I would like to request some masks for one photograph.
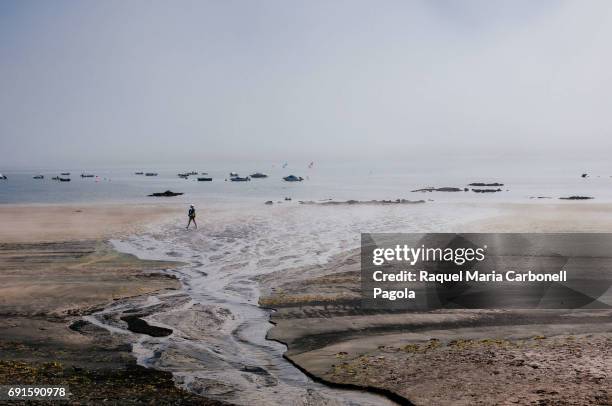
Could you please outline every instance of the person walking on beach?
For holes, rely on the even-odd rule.
[[[188,214],[189,220],[186,229],[188,229],[192,221],[193,221],[194,224],[196,229],[197,229],[197,224],[195,219],[196,217],[196,213],[195,208],[193,204],[191,204],[189,210],[188,209]]]

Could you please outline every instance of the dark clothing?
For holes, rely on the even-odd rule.
[[[189,220],[186,228],[188,229],[191,223],[192,222],[193,222],[196,229],[197,229],[197,224],[195,220],[196,214],[195,208],[194,207],[190,207],[189,211],[188,209],[188,214]]]

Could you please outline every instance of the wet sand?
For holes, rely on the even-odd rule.
[[[45,205],[31,204],[16,205],[10,204],[0,206],[0,242],[6,243],[13,242],[72,241],[90,239],[107,239],[117,235],[123,235],[138,232],[159,221],[173,217],[178,218],[184,212],[175,205],[161,204],[77,204]]]
[[[180,286],[179,281],[159,271],[181,265],[174,262],[146,261],[115,251],[106,240],[111,237],[133,232],[171,215],[176,210],[162,206],[130,206],[94,205],[46,206],[42,205],[14,206],[0,206],[0,380],[0,384],[68,384],[72,393],[71,401],[76,403],[193,404],[219,404],[176,388],[170,373],[144,368],[137,366],[127,339],[84,321],[82,317],[101,309],[114,302],[155,293],[176,291]],[[136,318],[132,323],[140,326],[139,333],[149,334],[144,321]]]
[[[275,326],[268,334],[268,338],[285,343],[288,347],[285,357],[315,378],[332,383],[386,391],[398,396],[407,404],[430,405],[547,404],[554,405],[612,404],[612,311],[606,310],[443,310],[427,312],[379,312],[360,309],[359,256],[356,250],[335,257],[327,265],[298,268],[267,275],[259,278],[262,289],[261,305],[277,309],[271,319]],[[500,213],[492,218],[463,225],[460,230],[467,232],[612,232],[612,206],[604,204],[573,204],[507,204],[494,206]]]
[[[381,391],[409,404],[524,404],[537,401],[542,404],[612,404],[610,385],[612,314],[604,312],[443,311],[420,313],[379,313],[359,309],[359,256],[355,249],[336,256],[326,264],[284,270],[257,277],[262,289],[261,306],[276,308],[271,320],[276,324],[267,337],[289,345],[285,357],[307,373],[321,381]],[[117,308],[101,315],[110,326],[125,326],[144,337],[165,337],[168,328],[148,325],[147,319],[167,327],[182,325],[179,339],[202,339],[202,327],[217,322],[211,306],[174,313],[190,298],[178,290],[178,281],[158,271],[178,266],[174,262],[142,261],[133,256],[116,253],[105,240],[145,229],[158,220],[183,215],[168,206],[0,206],[0,287],[0,321],[0,384],[11,383],[17,373],[21,382],[69,383],[79,402],[124,401],[139,403],[159,402],[205,404],[213,402],[176,388],[170,373],[137,367],[128,339],[97,326],[88,315],[100,309]],[[571,203],[560,204],[486,205],[487,209],[497,209],[499,216],[465,225],[461,231],[612,231],[612,205]],[[181,370],[180,362],[186,355],[167,350],[158,361]],[[228,316],[219,312],[218,323],[223,324]],[[193,360],[184,359],[187,368]]]

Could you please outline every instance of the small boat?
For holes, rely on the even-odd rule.
[[[255,173],[249,176],[252,178],[267,178],[268,176],[268,175],[258,172],[256,173]]]
[[[188,173],[179,173],[178,176],[179,177],[186,179],[188,178],[190,174]]]
[[[145,173],[143,172],[135,172],[135,175],[142,175]]]
[[[83,173],[80,176],[83,178],[94,178],[95,176],[96,175]]]
[[[44,176],[42,175],[37,175],[32,177],[34,178],[32,179],[44,179]]]
[[[229,175],[231,177],[238,177],[239,175],[238,173],[234,172],[230,172]]]
[[[214,179],[210,177],[198,177],[197,180],[200,181],[211,181]]]
[[[288,182],[296,182],[305,180],[301,177],[298,177],[294,175],[290,175],[282,178]]]
[[[206,172],[201,172],[201,175],[208,175],[208,173]]]
[[[5,180],[8,178],[4,175],[0,174],[0,179]]]
[[[52,177],[52,181],[53,180],[59,181],[60,179],[60,177],[58,176],[54,176],[56,177]]]
[[[59,177],[59,181],[62,182],[70,182],[71,180],[72,179],[68,178]]]
[[[63,176],[70,176],[70,173],[69,172],[65,172],[60,174]]]
[[[249,181],[252,179],[249,177],[244,177],[234,176],[230,178],[231,181],[236,182],[242,182]]]
[[[158,173],[152,172],[149,172],[145,173],[145,176],[158,176]]]
[[[196,171],[190,171],[192,172],[188,172],[185,174],[190,175],[198,175],[198,172]]]

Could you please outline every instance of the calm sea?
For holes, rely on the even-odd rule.
[[[592,196],[597,201],[612,201],[612,166],[604,163],[598,165],[574,163],[545,164],[536,162],[529,165],[519,162],[488,162],[482,165],[468,162],[441,162],[421,164],[417,163],[317,163],[310,169],[308,163],[288,164],[284,169],[281,164],[250,164],[201,166],[170,165],[150,167],[80,168],[54,168],[31,170],[0,170],[9,179],[0,181],[0,204],[13,203],[82,203],[105,202],[149,202],[166,198],[147,197],[148,194],[170,190],[184,193],[182,197],[171,198],[182,203],[191,201],[245,203],[283,200],[287,196],[294,200],[349,199],[361,200],[380,199],[432,199],[436,201],[512,202],[533,201],[530,197],[542,196],[557,199],[562,196],[579,195]],[[443,193],[416,193],[411,190],[427,187],[465,187],[472,182],[503,182],[502,192],[482,194],[473,192]],[[229,182],[229,172],[237,172],[243,177],[258,171],[266,173],[270,177],[246,182]],[[176,174],[193,170],[213,178],[213,182],[198,182],[195,175],[186,180],[179,178]],[[71,182],[60,182],[50,179],[62,172],[70,172]],[[305,181],[292,183],[282,181],[283,177],[291,174],[304,177]],[[157,178],[134,174],[138,171],[159,173]],[[81,173],[95,174],[96,178],[80,178]],[[45,176],[42,180],[32,178],[39,173]],[[587,179],[580,176],[583,172],[589,172]]]

